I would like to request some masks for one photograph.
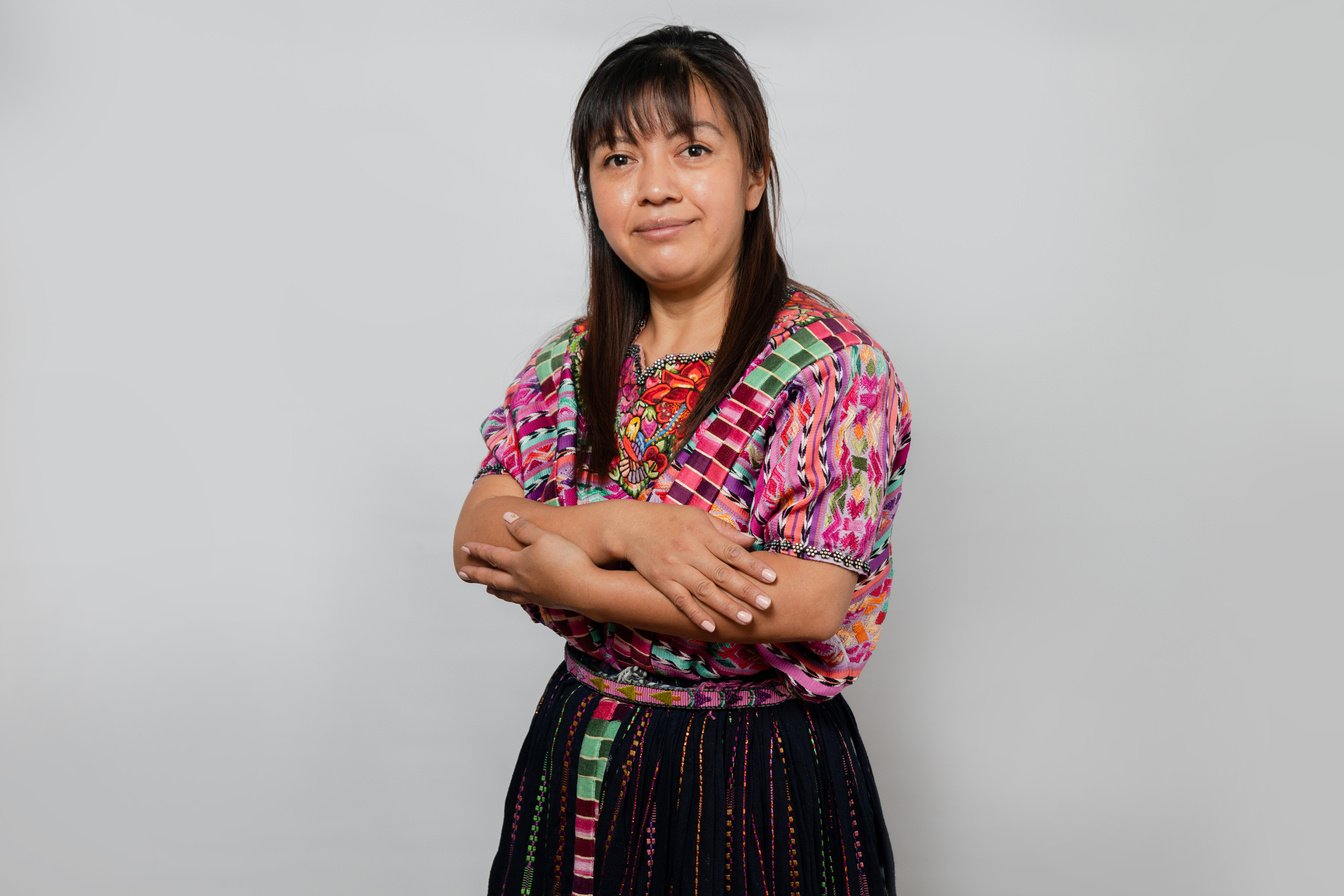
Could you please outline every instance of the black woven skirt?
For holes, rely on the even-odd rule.
[[[690,688],[672,686],[669,680],[611,675],[567,648],[566,658],[549,680],[519,754],[505,804],[499,845],[491,869],[488,892],[494,896],[710,894],[829,894],[895,894],[893,857],[872,771],[853,716],[842,695],[820,703],[791,698],[778,682],[734,686],[712,681]]]

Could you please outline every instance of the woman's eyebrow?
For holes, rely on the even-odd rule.
[[[608,139],[599,137],[594,140],[592,146],[594,151],[600,148],[605,148],[609,149],[621,144],[634,145],[636,141],[632,139],[629,135],[621,131],[613,131]]]
[[[602,148],[612,149],[619,145],[636,145],[637,141],[628,134],[622,131],[613,131],[609,139],[597,138],[593,144],[593,151]],[[679,134],[690,137],[696,130],[709,130],[722,139],[724,134],[718,126],[711,122],[702,120],[698,120],[690,123],[687,129],[675,129],[668,132],[668,136]]]
[[[690,138],[698,131],[711,131],[721,139],[725,136],[719,127],[713,123],[708,121],[699,120],[690,123],[686,128],[673,128],[665,133],[669,137],[678,135]]]

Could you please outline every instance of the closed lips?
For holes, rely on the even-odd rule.
[[[636,228],[636,232],[644,232],[667,229],[685,225],[691,223],[688,219],[679,219],[667,218],[665,219],[659,219],[641,224]]]

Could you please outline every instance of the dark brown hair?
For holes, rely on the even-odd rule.
[[[740,142],[749,171],[767,171],[767,188],[757,208],[747,214],[730,307],[712,368],[696,406],[682,425],[681,440],[668,454],[670,460],[729,391],[764,346],[789,284],[786,267],[777,247],[775,234],[779,202],[778,173],[770,143],[767,115],[761,91],[744,57],[717,33],[670,25],[634,39],[611,52],[594,71],[580,96],[573,118],[570,141],[576,195],[585,221],[589,247],[589,289],[586,333],[579,382],[579,399],[587,427],[580,455],[588,469],[604,478],[618,454],[614,423],[624,354],[650,309],[645,282],[618,258],[600,230],[588,184],[590,152],[596,145],[613,142],[617,134],[642,134],[659,125],[670,132],[692,132],[691,96],[693,84],[700,83],[723,109]]]

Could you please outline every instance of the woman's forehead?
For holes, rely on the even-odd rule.
[[[693,137],[703,132],[713,136],[725,137],[732,132],[731,124],[724,115],[719,101],[714,93],[697,81],[693,81],[684,92],[655,89],[652,85],[642,91],[593,136],[592,148],[617,143],[633,143],[656,137]]]

